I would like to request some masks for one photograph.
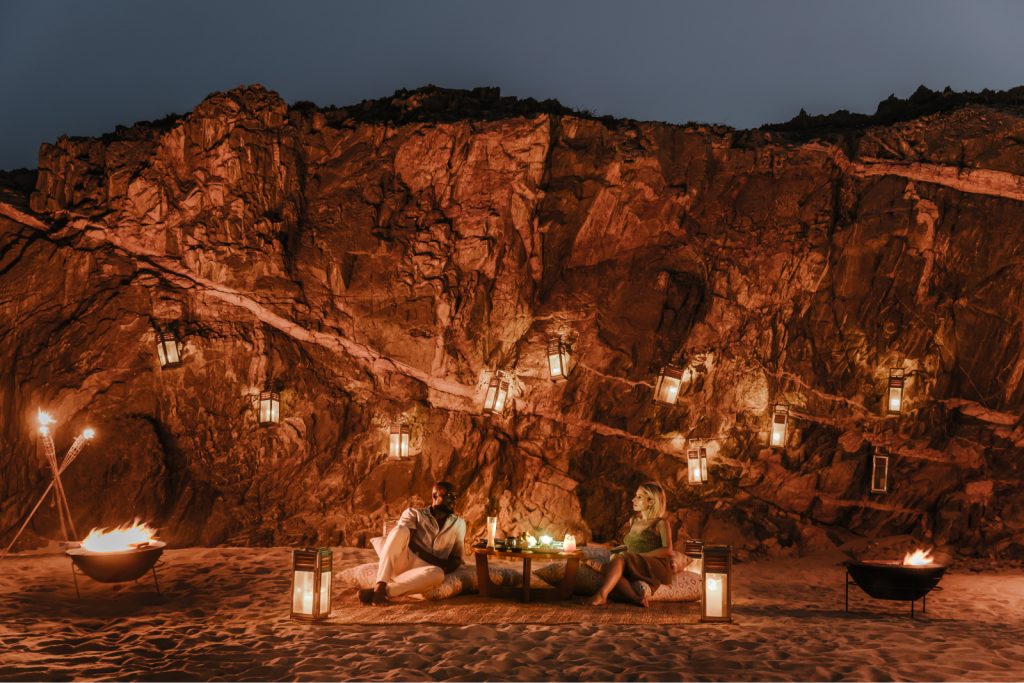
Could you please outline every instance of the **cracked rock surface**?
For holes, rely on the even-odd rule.
[[[532,531],[607,541],[618,534],[637,484],[652,478],[665,484],[677,535],[733,545],[738,556],[793,553],[903,533],[963,555],[1024,558],[1021,408],[1024,401],[1024,95],[915,94],[900,117],[899,103],[885,102],[874,120],[814,119],[754,131],[593,118],[548,102],[503,98],[493,88],[466,92],[427,88],[342,109],[286,104],[273,92],[254,86],[212,95],[187,115],[118,129],[109,136],[44,144],[33,190],[23,174],[0,178],[0,400],[0,531],[9,539],[49,481],[33,430],[37,407],[53,413],[59,453],[86,424],[100,434],[63,477],[78,529],[148,519],[175,545],[361,545],[409,503],[423,503],[435,479],[455,482],[472,537],[483,535],[485,515],[497,513],[502,534]],[[691,366],[692,376],[675,407],[651,402],[659,368],[670,362]],[[486,383],[498,368],[514,371],[512,407],[503,418],[481,415]],[[566,383],[547,378],[546,340],[561,333],[577,365]],[[707,439],[709,483],[688,486],[684,447],[689,437]],[[253,400],[268,381],[281,385],[281,423],[259,428]],[[388,425],[401,414],[414,425],[410,460],[386,458]],[[889,368],[903,367],[907,376],[902,416],[885,417],[882,410]],[[160,370],[154,328],[174,330],[182,344],[182,366]],[[869,494],[871,456],[877,447],[891,452],[889,493]],[[771,409],[778,402],[792,409],[786,448],[767,447]],[[24,544],[57,534],[56,510],[44,504]]]

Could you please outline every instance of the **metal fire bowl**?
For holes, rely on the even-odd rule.
[[[914,601],[923,597],[937,585],[947,569],[947,565],[933,564],[917,566],[905,565],[896,562],[864,561],[849,560],[844,563],[851,577],[862,590],[873,598],[891,600]]]
[[[137,580],[154,566],[167,544],[161,541],[153,541],[144,547],[120,552],[95,552],[80,548],[73,548],[65,551],[79,570],[94,580],[103,583],[116,583]]]

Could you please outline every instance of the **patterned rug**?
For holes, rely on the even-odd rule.
[[[336,599],[330,618],[322,623],[339,624],[399,624],[422,623],[462,625],[485,624],[532,624],[663,625],[697,623],[700,617],[700,603],[654,602],[648,609],[622,604],[610,603],[602,607],[592,607],[585,604],[583,598],[577,597],[570,601],[524,603],[516,601],[481,597],[477,595],[465,595],[442,601],[396,601],[386,607],[363,606],[352,596]]]

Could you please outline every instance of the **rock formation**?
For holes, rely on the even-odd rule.
[[[493,88],[464,92],[428,88],[346,108],[291,105],[256,85],[212,95],[187,115],[121,129],[100,139],[68,139],[43,146],[34,191],[24,192],[24,177],[5,176],[0,201],[0,390],[6,418],[0,430],[0,526],[5,544],[49,480],[33,432],[38,407],[55,415],[59,450],[87,423],[99,436],[64,475],[79,529],[146,518],[174,544],[361,544],[439,478],[456,483],[472,535],[482,535],[485,514],[497,512],[503,533],[544,530],[600,540],[614,537],[629,513],[633,488],[649,478],[665,483],[678,533],[733,545],[740,556],[802,552],[864,538],[907,533],[965,555],[1024,557],[1022,232],[1024,228],[1024,94],[917,93],[908,103],[884,102],[877,117],[806,117],[760,130],[600,119],[547,103],[502,98]],[[481,411],[486,383],[498,368],[514,373],[512,406],[503,417]],[[675,407],[651,401],[659,369],[672,362],[693,372]],[[570,342],[576,367],[566,383],[548,380],[546,342],[556,334]],[[711,472],[703,487],[687,484],[686,438],[705,438]],[[281,387],[280,424],[258,427],[253,400],[268,382]],[[411,459],[387,459],[388,425],[401,414],[413,425]],[[907,373],[903,414],[886,417],[882,409],[890,367]],[[161,370],[156,351],[157,329],[173,331],[181,342],[182,365]],[[869,493],[871,455],[883,447],[891,453],[889,493]],[[769,420],[776,402],[792,409],[786,448],[768,447]],[[56,511],[44,505],[26,543],[55,535]]]

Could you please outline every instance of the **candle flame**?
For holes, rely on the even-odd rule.
[[[145,524],[136,520],[131,524],[123,525],[114,529],[106,529],[94,528],[81,543],[82,547],[93,552],[116,552],[130,550],[134,547],[155,541],[156,530]]]
[[[902,565],[919,566],[931,564],[935,561],[931,554],[931,550],[916,549],[913,553],[906,553],[902,561]]]

